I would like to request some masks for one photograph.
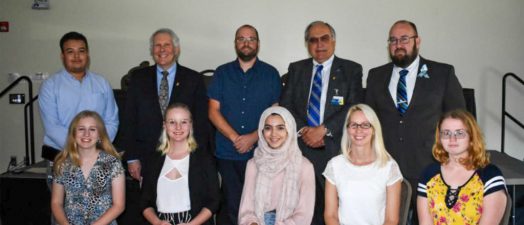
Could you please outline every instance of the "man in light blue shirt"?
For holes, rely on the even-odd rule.
[[[118,108],[114,97],[112,88],[108,81],[102,76],[89,71],[87,69],[90,60],[87,40],[84,35],[77,32],[68,32],[60,39],[61,57],[64,68],[53,75],[42,84],[39,95],[39,100],[40,112],[44,128],[44,137],[42,151],[42,157],[47,159],[53,162],[55,156],[62,150],[65,145],[69,126],[72,119],[80,112],[84,110],[90,110],[95,111],[102,117],[111,140],[115,138],[117,131],[119,122],[118,117]]]

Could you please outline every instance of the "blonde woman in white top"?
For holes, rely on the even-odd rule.
[[[194,225],[204,224],[209,225],[213,224],[212,216],[218,208],[219,202],[219,194],[218,179],[214,161],[205,148],[198,147],[193,136],[193,130],[191,114],[187,106],[179,103],[167,107],[164,122],[164,127],[160,139],[158,150],[150,159],[145,170],[142,186],[141,199],[141,206],[145,218],[153,225],[168,225],[172,224],[183,225],[189,224]]]
[[[333,158],[329,161],[323,174],[326,178],[325,195],[325,205],[324,218],[327,225],[350,224],[368,224],[372,225],[393,224],[398,224],[399,218],[400,196],[402,176],[398,166],[394,159],[385,151],[380,123],[374,111],[368,106],[364,104],[358,104],[350,108],[345,121],[341,144],[342,154]]]

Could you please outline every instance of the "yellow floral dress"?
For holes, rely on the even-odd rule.
[[[441,172],[441,166],[438,164],[434,164],[426,168],[419,182],[417,191],[419,196],[426,197],[430,212],[433,218],[433,224],[440,225],[469,225],[478,224],[482,215],[483,197],[499,190],[506,190],[505,181],[499,169],[491,163],[484,168],[477,169],[467,182],[455,189],[451,189],[446,183],[442,177]]]

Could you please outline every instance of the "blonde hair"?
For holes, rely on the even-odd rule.
[[[374,150],[378,164],[381,167],[385,166],[387,162],[391,157],[386,150],[383,140],[381,127],[380,122],[376,114],[371,107],[365,104],[358,104],[351,107],[348,112],[345,119],[343,132],[341,142],[341,152],[347,159],[351,160],[350,154],[351,150],[351,139],[349,136],[347,129],[349,125],[351,116],[356,112],[360,111],[364,114],[366,118],[372,126],[373,132],[371,143],[371,148]]]
[[[59,153],[56,157],[54,161],[54,165],[53,169],[55,175],[62,175],[64,162],[69,158],[74,166],[80,167],[80,157],[77,146],[75,138],[78,125],[81,119],[88,118],[92,118],[95,120],[96,126],[99,136],[99,140],[97,141],[96,148],[101,150],[108,154],[112,155],[120,160],[120,156],[112,144],[102,119],[98,113],[94,111],[85,110],[77,114],[73,119],[69,127],[68,132],[67,138],[64,150]]]
[[[468,112],[462,109],[457,109],[448,112],[442,115],[438,122],[435,134],[435,142],[433,146],[432,153],[435,159],[441,163],[447,163],[449,160],[449,154],[444,149],[441,141],[440,132],[441,126],[444,120],[450,118],[459,120],[463,123],[470,138],[468,151],[468,157],[459,159],[459,163],[469,170],[483,168],[489,164],[489,155],[485,149],[485,145],[482,133],[474,117]]]
[[[176,103],[169,105],[167,109],[164,116],[164,125],[166,122],[166,118],[168,114],[169,111],[175,109],[182,109],[186,111],[189,115],[190,117],[190,121],[191,125],[190,130],[187,141],[188,142],[189,152],[193,152],[198,146],[193,134],[193,129],[192,116],[190,110],[188,106],[182,103]],[[166,131],[165,126],[164,126],[162,130],[161,135],[159,139],[158,151],[162,152],[162,154],[166,154],[169,153],[170,147],[169,138]]]

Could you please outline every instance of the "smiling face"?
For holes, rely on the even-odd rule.
[[[456,158],[454,159],[462,158],[466,158],[468,155],[468,150],[470,147],[470,137],[464,124],[461,120],[452,118],[447,118],[442,121],[440,128],[440,140],[444,150],[448,153],[450,158]]]
[[[329,59],[333,55],[335,50],[335,46],[336,42],[330,31],[329,27],[323,24],[315,24],[309,29],[308,36],[307,44],[309,53],[316,62],[322,63]]]
[[[170,141],[181,142],[187,141],[191,131],[192,127],[192,123],[191,119],[190,114],[186,109],[180,108],[172,108],[166,112],[166,119],[164,122],[164,127],[166,130],[167,135]]]
[[[78,79],[81,79],[85,74],[85,72],[89,63],[89,53],[85,42],[81,40],[71,39],[63,43],[63,51],[61,54],[61,58],[64,66],[67,71],[73,75]]]
[[[152,53],[151,51],[155,63],[165,70],[169,69],[174,63],[179,54],[180,48],[175,46],[174,47],[173,38],[167,33],[159,33],[154,36],[153,40]]]
[[[373,136],[373,129],[369,121],[365,115],[362,111],[356,111],[351,114],[350,120],[348,122],[347,128],[346,128],[351,140],[351,147],[369,147],[371,150],[371,143]]]
[[[264,140],[268,143],[269,147],[273,149],[277,149],[281,147],[285,142],[287,138],[288,134],[284,121],[280,115],[271,115],[266,118],[264,125],[263,132]]]
[[[79,150],[92,149],[96,149],[96,144],[99,139],[99,129],[98,127],[95,119],[91,117],[87,117],[80,119],[76,127],[75,132],[75,141]]]

